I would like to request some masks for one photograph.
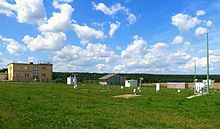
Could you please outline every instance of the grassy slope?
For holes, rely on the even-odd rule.
[[[118,87],[113,87],[108,90],[103,89],[101,86],[88,85],[84,86],[80,86],[74,90],[70,87],[62,84],[41,84],[9,83],[0,83],[0,128],[60,128],[132,128],[153,128],[151,129],[160,128],[197,128],[202,129],[215,128],[215,129],[220,127],[220,91],[216,91],[214,95],[210,95],[202,97],[193,98],[192,100],[186,100],[185,97],[191,95],[191,90],[184,90],[178,93],[175,90],[163,88],[160,94],[156,94],[153,88],[143,88],[141,95],[143,96],[129,99],[113,98],[110,96],[126,93],[131,93],[133,89],[126,89],[122,90]]]

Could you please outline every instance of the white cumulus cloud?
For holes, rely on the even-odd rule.
[[[0,35],[0,41],[7,43],[7,44],[6,48],[9,53],[9,54],[16,55],[21,55],[26,51],[26,47],[23,45],[19,43],[13,39],[9,38],[6,38]]]
[[[108,71],[110,70],[111,66],[106,64],[97,64],[96,67],[99,72],[103,72]]]
[[[7,67],[8,64],[12,62],[12,61],[9,60],[3,57],[3,55],[0,51],[0,68],[3,68]]]
[[[114,66],[114,71],[118,72],[122,72],[122,71],[126,70],[126,66],[124,65],[119,64],[119,65]]]
[[[172,42],[174,44],[181,44],[183,42],[184,38],[181,36],[179,35],[175,37]]]
[[[60,10],[59,14],[58,12],[53,12],[52,17],[49,18],[51,19],[48,19],[46,23],[42,24],[39,28],[40,31],[45,32],[45,31],[52,32],[63,32],[71,28],[71,17],[74,10],[69,4],[65,3],[66,4],[60,4],[56,5],[56,8],[59,8]]]
[[[112,37],[117,29],[120,27],[120,22],[117,21],[116,23],[111,23],[110,25],[109,36]]]
[[[117,60],[117,57],[113,51],[109,50],[109,48],[104,44],[93,44],[89,43],[85,48],[83,48],[76,46],[67,46],[65,47],[61,50],[56,52],[53,59],[53,62],[55,62],[54,66],[57,71],[66,71],[70,70],[75,71],[98,71],[103,70],[105,71],[109,69],[111,63]]]
[[[26,47],[25,46],[20,44],[16,42],[11,42],[7,45],[7,49],[10,54],[15,55],[22,55],[25,50],[26,52]]]
[[[136,35],[134,37],[133,35],[133,40],[132,44],[128,45],[126,49],[121,52],[121,57],[140,57],[140,56],[145,54],[147,50],[147,44],[145,40],[143,38]]]
[[[205,34],[209,31],[205,28],[203,27],[198,27],[195,31],[195,35],[198,36],[200,36]]]
[[[9,3],[5,0],[1,0],[0,5],[0,14],[4,14],[9,17],[15,16],[15,11],[14,13],[15,9],[15,5],[13,5]]]
[[[198,10],[197,9],[196,14],[198,17],[201,16],[205,15],[205,11],[203,10]]]
[[[7,2],[4,0],[2,0],[0,3],[0,13],[5,14],[7,16],[16,16],[17,20],[21,23],[34,24],[40,24],[44,22],[46,18],[46,13],[44,7],[43,0],[15,0],[15,4],[10,4],[12,3]]]
[[[37,24],[43,23],[45,19],[46,15],[44,7],[43,0],[14,0],[16,1],[16,5],[17,17],[18,21],[22,23]]]
[[[209,19],[206,23],[207,28],[208,27],[212,26],[213,22],[210,20]]]
[[[81,41],[82,44],[86,44],[90,42],[92,40],[96,39],[100,40],[105,38],[105,35],[103,31],[94,29],[95,28],[90,28],[90,27],[86,25],[82,25],[82,26],[78,24],[72,24],[73,30],[74,30]]]
[[[135,15],[132,13],[131,13],[129,9],[123,6],[119,3],[116,4],[109,7],[107,7],[104,3],[100,3],[96,4],[97,3],[92,2],[92,4],[95,10],[101,11],[102,12],[107,15],[112,16],[116,15],[119,11],[125,12],[123,13],[127,15],[127,19],[129,23],[129,24],[133,24],[135,23],[137,19]]]
[[[66,35],[62,32],[56,33],[49,32],[45,32],[47,33],[42,33],[42,35],[38,35],[36,38],[32,37],[31,37],[28,35],[26,35],[23,39],[23,41],[31,51],[54,51],[62,49],[64,47],[66,39]]]
[[[97,10],[102,11],[104,14],[109,15],[115,15],[117,12],[125,9],[125,7],[124,7],[120,4],[119,3],[111,6],[112,7],[108,7],[103,3],[101,3],[95,4],[93,1],[92,4],[96,11]]]
[[[201,23],[201,19],[200,21],[197,17],[192,17],[192,16],[185,14],[179,13],[173,16],[172,17],[172,24],[178,27],[178,29],[182,32],[188,31],[190,29],[196,26]]]
[[[60,3],[58,2],[63,3],[71,3],[75,0],[54,0],[54,2],[57,2]]]

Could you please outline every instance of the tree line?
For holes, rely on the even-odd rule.
[[[144,79],[143,82],[146,83],[166,82],[194,82],[194,75],[190,75],[172,74],[144,74],[131,73],[127,74],[117,74],[120,75],[126,79],[137,79],[142,78]],[[90,82],[97,83],[99,78],[103,76],[109,74],[107,73],[97,73],[79,72],[75,72],[74,74],[77,74],[77,78],[78,82],[84,82],[82,83]],[[53,72],[53,80],[56,82],[60,82],[65,83],[67,78],[68,77],[72,75],[73,73],[65,72]],[[220,75],[210,75],[210,79],[215,80],[215,82],[220,82]],[[197,75],[198,82],[206,79],[206,75]]]
[[[123,74],[117,74],[125,78],[126,79],[135,79],[144,78],[143,83],[148,83],[165,82],[193,82],[194,80],[194,75],[190,75],[172,74],[139,74],[135,73]],[[109,74],[107,73],[98,73],[80,72],[74,72],[75,75],[76,73],[78,82],[87,83],[92,83],[90,82],[97,83],[98,83],[98,79],[103,76]],[[54,82],[57,82],[66,83],[66,81],[67,77],[68,77],[74,74],[72,73],[68,72],[53,72],[53,78]],[[220,75],[210,75],[210,79],[215,80],[215,82],[220,82]],[[198,80],[199,81],[205,80],[206,79],[206,75],[197,75],[196,77]],[[7,70],[7,68],[2,68],[1,70],[0,68],[0,72],[6,72]]]

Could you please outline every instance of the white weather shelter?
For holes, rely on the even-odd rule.
[[[213,89],[212,88],[214,87],[214,82],[216,81],[212,80],[209,80],[209,88]],[[207,80],[203,80],[202,82],[207,86],[208,85]]]
[[[138,81],[136,80],[125,80],[125,87],[137,87],[138,85]]]
[[[195,82],[194,90],[196,90],[193,92],[198,93],[206,93],[208,82],[207,84],[207,80],[203,80],[202,82]],[[214,80],[209,80],[209,88],[213,88],[213,86]]]
[[[156,92],[159,92],[160,90],[160,83],[156,83]]]
[[[203,93],[206,87],[205,83],[203,82],[196,82],[195,85],[194,89],[195,87],[194,91],[195,89],[195,93]]]
[[[76,76],[69,76],[71,77],[67,77],[67,83],[68,85],[72,85],[77,83],[77,79]]]

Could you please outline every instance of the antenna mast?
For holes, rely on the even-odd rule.
[[[208,32],[207,34],[207,92],[209,95],[209,49],[208,36]]]

